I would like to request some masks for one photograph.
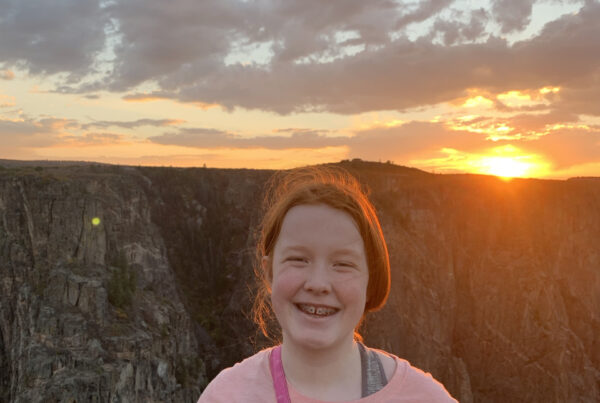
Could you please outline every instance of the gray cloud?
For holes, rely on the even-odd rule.
[[[319,148],[344,145],[348,142],[348,137],[331,137],[327,136],[320,131],[312,130],[293,129],[290,136],[264,136],[246,137],[215,129],[195,128],[193,129],[183,129],[178,132],[172,133],[168,133],[158,136],[149,137],[149,140],[156,143],[166,145],[175,145],[202,148],[239,148],[243,149],[258,148],[264,148],[278,150],[296,148]],[[290,130],[284,130],[284,132],[290,132]]]
[[[548,113],[534,114],[529,113],[516,115],[503,119],[495,119],[498,123],[503,122],[507,123],[509,126],[517,128],[518,131],[523,132],[531,131],[534,132],[544,132],[548,125],[553,125],[563,123],[567,123],[578,122],[579,120],[578,116],[567,111],[561,110],[554,110]]]
[[[108,8],[111,15],[119,21],[119,32],[122,40],[115,49],[116,61],[112,74],[106,83],[111,89],[120,91],[128,89],[148,80],[161,80],[164,87],[169,87],[169,80],[164,79],[170,75],[181,75],[188,79],[202,77],[218,68],[230,47],[230,42],[236,38],[239,29],[246,24],[244,11],[248,6],[233,0],[208,0],[199,2],[194,0],[182,0],[166,2],[158,0],[125,0],[116,2]]]
[[[285,133],[285,136],[280,135],[244,137],[231,133],[215,129],[198,128],[194,129],[183,129],[177,132],[150,137],[150,141],[161,144],[203,148],[263,148],[277,150],[298,148],[313,149],[334,146],[346,146],[349,150],[349,156],[376,160],[415,156],[426,152],[437,151],[442,148],[451,146],[458,149],[473,150],[489,147],[490,142],[485,140],[485,135],[463,131],[448,130],[442,123],[435,123],[414,121],[397,127],[362,130],[346,136],[328,136],[326,131],[305,129],[290,128],[277,130],[276,134]]]
[[[3,148],[10,149],[17,149],[23,147],[45,147],[57,144],[59,140],[55,126],[56,121],[49,119],[42,121],[36,121],[29,119],[17,121],[6,120],[0,119],[0,142]]]
[[[124,135],[120,134],[104,132],[89,132],[81,135],[77,135],[61,136],[61,142],[68,145],[87,146],[100,145],[121,143],[126,140]]]
[[[401,110],[449,101],[465,96],[471,88],[483,89],[492,94],[515,89],[537,89],[543,86],[559,86],[563,89],[553,102],[575,114],[600,114],[600,69],[600,3],[587,0],[578,14],[565,16],[546,25],[538,36],[511,45],[485,31],[488,19],[492,17],[500,23],[504,33],[522,29],[530,18],[533,0],[517,1],[495,0],[490,14],[483,10],[474,10],[465,21],[443,20],[440,13],[452,6],[452,0],[422,0],[417,3],[387,0],[316,1],[306,0],[240,2],[235,0],[175,0],[168,2],[157,0],[115,0],[102,7],[100,0],[28,1],[4,0],[4,16],[0,21],[0,61],[5,69],[20,63],[34,73],[69,72],[72,81],[58,83],[58,92],[81,92],[90,95],[102,90],[133,93],[128,99],[146,98],[138,85],[149,82],[157,87],[151,96],[207,104],[216,104],[230,110],[238,107],[271,111],[281,114],[305,111],[327,111],[346,114],[377,110]],[[233,49],[242,50],[261,44],[270,47],[270,56],[255,64],[249,53],[247,63],[226,65],[225,60]],[[407,40],[406,31],[411,23],[424,21],[436,17],[432,34],[440,36],[446,45],[436,44],[427,34],[414,41]],[[114,38],[118,39],[113,64],[103,65],[97,58],[100,50]],[[99,73],[101,78],[86,76],[85,84],[76,80],[87,73]],[[356,54],[346,54],[347,46],[354,46]],[[399,34],[398,39],[392,40],[392,34]]]
[[[18,135],[16,136],[25,135],[30,135],[42,133],[49,133],[51,130],[47,127],[41,127],[37,125],[30,121],[18,121],[0,120],[0,132],[4,135]]]
[[[501,27],[501,31],[504,33],[509,33],[515,31],[520,31],[526,28],[530,21],[532,11],[532,7],[536,0],[493,0],[492,11],[494,17]]]
[[[78,132],[81,127],[76,120],[53,118],[48,118],[36,119],[26,118],[19,121],[6,120],[0,119],[0,143],[4,147],[16,150],[23,148],[41,148],[62,145],[88,146],[93,145],[121,143],[125,141],[126,137],[120,134],[105,132],[90,132],[78,134]]]
[[[33,0],[29,1],[13,0],[3,0],[0,4],[2,15],[0,19],[0,61],[9,64],[23,66],[35,74],[40,73],[51,74],[59,72],[69,72],[72,78],[80,77],[90,72],[96,56],[103,48],[105,39],[105,27],[108,22],[108,18],[101,6],[101,0],[63,0],[59,1]]]
[[[452,20],[448,20],[439,18],[435,21],[430,35],[433,38],[440,34],[445,45],[452,45],[458,42],[473,41],[481,37],[485,32],[485,25],[489,17],[487,12],[483,9],[479,9],[470,13],[470,19],[468,23],[463,23]]]
[[[325,110],[341,113],[356,113],[372,110],[403,109],[447,101],[464,96],[468,88],[483,88],[495,93],[518,89],[540,88],[549,85],[557,85],[566,89],[588,87],[595,83],[600,63],[600,31],[600,3],[589,3],[576,15],[568,15],[547,25],[538,37],[509,46],[504,40],[491,37],[486,43],[465,44],[448,47],[421,40],[414,42],[400,39],[382,48],[365,52],[330,63],[313,65],[275,64],[268,70],[251,66],[230,66],[210,75],[210,79],[192,82],[178,91],[176,96],[183,101],[197,101],[220,104],[229,109],[239,106],[251,109],[264,109],[284,114],[296,111]],[[597,97],[595,104],[600,104]]]
[[[388,160],[409,159],[416,156],[438,151],[445,147],[449,147],[461,150],[477,150],[489,145],[484,135],[462,131],[449,130],[441,123],[415,121],[396,127],[371,129],[357,132],[350,142],[350,157],[357,157],[374,160]]]
[[[455,0],[425,0],[421,1],[415,9],[401,16],[396,23],[397,28],[403,27],[409,24],[417,22],[421,22],[426,20],[432,16],[438,13],[451,4]]]
[[[172,119],[140,119],[133,121],[97,121],[89,123],[83,124],[81,126],[82,129],[86,130],[93,127],[97,128],[118,127],[129,129],[131,129],[143,126],[147,126],[162,127],[171,126],[179,124],[184,122],[182,120]]]

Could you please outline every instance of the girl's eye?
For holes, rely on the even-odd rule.
[[[349,262],[337,262],[333,264],[335,267],[344,268],[352,268],[356,267],[353,263]]]
[[[284,259],[287,261],[297,263],[307,263],[307,259],[302,257],[294,256]]]

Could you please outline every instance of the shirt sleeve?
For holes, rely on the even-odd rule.
[[[404,396],[407,401],[422,402],[448,403],[457,402],[457,400],[452,397],[442,384],[432,377],[432,375],[412,366],[409,366],[406,376],[406,381],[403,390]]]
[[[275,394],[268,368],[268,364],[265,360],[268,356],[264,351],[230,368],[225,369],[218,374],[209,384],[202,393],[197,403],[249,403],[253,402],[276,403]]]

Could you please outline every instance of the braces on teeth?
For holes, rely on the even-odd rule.
[[[315,308],[314,306],[307,306],[305,305],[301,306],[301,307],[304,312],[311,314],[322,315],[320,316],[331,314],[335,312],[335,310],[333,309],[322,307]]]

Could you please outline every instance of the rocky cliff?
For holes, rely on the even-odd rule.
[[[2,280],[0,302],[0,402],[134,402],[195,401],[206,382],[205,366],[198,348],[197,326],[182,303],[161,233],[151,220],[151,203],[138,181],[141,175],[127,169],[73,168],[3,170],[0,175],[0,271]]]
[[[259,218],[262,186],[271,172],[248,170],[133,168],[90,165],[75,167],[12,167],[0,171],[0,402],[80,402],[139,401],[194,402],[207,382],[221,370],[265,345],[248,318],[253,286],[252,262],[254,229]],[[393,352],[436,376],[460,401],[599,401],[600,395],[600,257],[600,179],[576,179],[565,181],[515,180],[505,182],[492,177],[465,175],[435,175],[397,166],[356,161],[341,163],[370,187],[390,249],[393,282],[391,298],[385,308],[369,317],[363,330],[367,344]]]

